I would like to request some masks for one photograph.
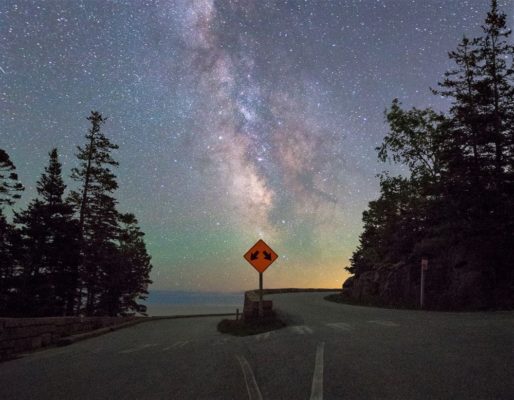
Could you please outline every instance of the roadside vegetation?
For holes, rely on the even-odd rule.
[[[92,111],[88,119],[92,125],[86,135],[86,144],[77,148],[78,165],[70,172],[76,188],[67,193],[57,149],[52,149],[49,154],[49,163],[37,183],[37,196],[22,211],[13,211],[12,224],[6,219],[5,209],[14,205],[23,190],[23,185],[19,182],[15,166],[6,152],[0,148],[0,316],[25,317],[92,315],[120,315],[136,312],[145,313],[146,307],[137,302],[146,298],[150,271],[152,267],[138,222],[133,214],[120,212],[114,193],[118,187],[113,171],[118,165],[111,153],[118,148],[103,133],[101,129],[106,120],[100,113]]]
[[[475,38],[464,37],[449,57],[454,66],[432,92],[451,101],[449,112],[441,112],[431,109],[405,109],[397,98],[384,113],[390,130],[377,150],[380,161],[400,164],[409,173],[395,176],[387,172],[380,175],[380,197],[370,203],[363,215],[364,229],[348,270],[353,276],[343,285],[343,293],[356,300],[401,306],[417,304],[420,287],[420,261],[423,256],[429,259],[426,286],[427,307],[436,309],[485,308],[514,307],[514,144],[514,50],[506,15],[498,10],[497,2],[493,0],[482,29],[482,35]]]

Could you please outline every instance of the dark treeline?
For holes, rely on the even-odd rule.
[[[513,271],[514,249],[514,75],[513,64],[514,48],[509,41],[510,31],[506,25],[506,15],[499,11],[496,1],[492,1],[479,38],[463,38],[456,50],[448,53],[455,67],[447,72],[433,94],[451,99],[451,107],[448,113],[439,113],[429,108],[405,110],[397,99],[385,113],[390,130],[378,150],[379,160],[399,163],[409,168],[409,177],[382,174],[380,178],[380,197],[369,204],[368,210],[363,213],[364,230],[360,237],[360,245],[353,255],[349,271],[355,275],[345,284],[347,292],[361,298],[375,298],[387,303],[415,304],[419,295],[420,259],[424,256],[429,257],[429,269],[427,273],[427,305],[433,308],[478,308],[514,306],[514,276]]]
[[[117,201],[113,196],[118,184],[111,168],[119,165],[111,156],[111,151],[119,148],[102,133],[101,128],[105,120],[99,112],[92,112],[88,119],[91,124],[84,147],[78,146],[78,165],[72,169],[71,177],[76,183],[77,190],[70,191],[67,195],[57,151],[53,149],[49,155],[49,163],[37,183],[37,197],[23,210],[14,213],[13,223],[9,223],[4,214],[4,208],[12,206],[19,197],[23,187],[18,180],[14,165],[5,151],[0,150],[0,316],[120,315],[135,312],[146,312],[146,307],[137,301],[146,298],[151,266],[141,231],[134,215],[121,213],[117,208]]]

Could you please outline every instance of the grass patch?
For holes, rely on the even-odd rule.
[[[264,319],[263,321],[256,320],[254,321],[244,321],[241,319],[237,320],[225,319],[219,322],[217,328],[219,332],[236,336],[245,336],[254,335],[283,328],[287,325],[281,320],[275,316],[276,317]]]

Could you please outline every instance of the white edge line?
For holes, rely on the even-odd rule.
[[[158,345],[156,344],[144,344],[144,345],[128,349],[124,350],[119,352],[119,354],[127,354],[142,350],[147,349],[145,348],[154,347]]]
[[[262,395],[256,381],[255,377],[251,368],[247,360],[242,356],[236,356],[241,366],[243,373],[248,394],[249,400],[263,400]],[[255,393],[255,398],[252,394],[252,388]]]
[[[315,366],[313,375],[313,379],[312,383],[310,400],[323,400],[323,368],[324,348],[325,342],[320,342],[317,347],[315,359]]]

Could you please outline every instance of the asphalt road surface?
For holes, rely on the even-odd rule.
[[[235,399],[239,400],[304,399],[467,399],[514,399],[514,312],[478,313],[442,313],[383,309],[341,305],[322,300],[328,293],[296,293],[269,296],[290,324],[287,328],[259,335],[240,338],[219,334],[215,328],[220,317],[163,320],[144,323],[64,347],[45,350],[0,364],[0,399],[116,399]]]

